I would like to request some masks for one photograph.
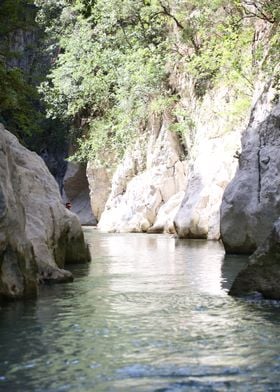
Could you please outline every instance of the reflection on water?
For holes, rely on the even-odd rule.
[[[246,260],[236,256],[224,258],[223,247],[217,242],[177,240],[167,235],[117,234],[102,234],[92,229],[86,229],[86,237],[90,244],[93,260],[90,265],[73,267],[73,272],[76,277],[74,283],[42,289],[38,300],[12,304],[0,310],[0,390],[7,391],[192,391],[277,391],[280,384],[280,345],[278,337],[280,315],[277,303],[271,302],[250,303],[228,297],[227,291],[238,270]]]

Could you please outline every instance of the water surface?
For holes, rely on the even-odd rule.
[[[225,258],[222,246],[216,242],[177,240],[168,235],[118,234],[102,234],[88,227],[85,232],[91,247],[93,259],[91,264],[73,268],[75,283],[42,288],[38,301],[9,304],[0,310],[0,391],[98,391],[133,391],[280,391],[280,347],[279,334],[280,314],[278,304],[272,301],[250,302],[229,297],[227,293],[232,280],[244,262],[244,258],[236,257]]]

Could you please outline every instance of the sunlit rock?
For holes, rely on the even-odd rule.
[[[164,232],[168,233],[175,234],[176,232],[174,225],[174,220],[180,206],[182,202],[185,192],[181,191],[170,197],[170,198],[166,203],[162,205],[158,212],[156,219],[153,225],[149,230],[149,233],[160,233]]]
[[[176,133],[169,130],[170,120],[167,116],[160,121],[156,118],[152,119],[147,131],[147,141],[139,140],[136,144],[134,149],[127,152],[122,162],[118,167],[112,179],[112,189],[98,226],[101,230],[108,231],[135,232],[146,232],[150,230],[156,221],[160,208],[164,206],[175,194],[184,190],[186,183],[186,172],[183,151]],[[161,231],[165,231],[170,225],[170,217],[165,213],[166,220],[163,219],[164,215],[161,216]],[[159,224],[155,230],[159,231]],[[173,220],[173,210],[171,212]]]
[[[0,131],[0,267],[0,297],[19,298],[36,294],[39,281],[43,282],[54,281],[60,282],[72,280],[72,274],[64,269],[64,265],[68,263],[86,262],[89,256],[87,247],[84,242],[83,234],[77,217],[66,209],[61,199],[57,183],[48,170],[42,159],[36,154],[29,151],[20,144],[16,138],[1,126]]]
[[[234,156],[240,145],[239,139],[244,120],[232,122],[230,113],[235,97],[231,97],[228,88],[218,88],[207,93],[204,98],[202,103],[191,97],[186,98],[182,103],[191,114],[193,119],[193,128],[186,133],[186,143],[189,152],[187,184],[184,198],[175,219],[175,225],[178,236],[182,238],[195,238],[216,240],[220,238],[220,207],[224,190],[234,175],[237,167],[237,160]]]

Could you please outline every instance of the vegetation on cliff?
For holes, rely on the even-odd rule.
[[[149,113],[163,111],[168,105],[172,108],[179,97],[179,91],[175,91],[169,76],[178,72],[190,74],[193,79],[195,91],[198,99],[202,97],[206,91],[221,80],[236,92],[237,99],[235,111],[241,111],[250,105],[254,79],[261,68],[268,72],[275,66],[279,44],[279,8],[276,1],[217,0],[210,2],[202,0],[184,0],[178,1],[156,0],[92,1],[74,0],[47,1],[37,0],[36,3],[40,10],[38,18],[48,31],[51,49],[55,44],[57,55],[50,73],[40,89],[48,106],[48,116],[70,120],[76,135],[80,136],[80,149],[76,155],[76,159],[89,159],[102,160],[105,150],[120,155],[137,132],[142,130]],[[260,22],[269,33],[264,37],[259,37],[256,32]]]
[[[201,99],[207,90],[220,83],[227,85],[237,96],[233,111],[234,116],[247,109],[250,104],[254,82],[261,69],[265,74],[272,73],[278,61],[279,45],[279,27],[280,13],[278,0],[215,0],[210,2],[203,0],[94,0],[34,0],[4,0],[0,6],[0,38],[1,43],[0,70],[1,81],[0,102],[1,120],[22,137],[29,132],[29,140],[40,140],[38,132],[50,134],[51,128],[53,138],[65,138],[66,127],[61,127],[61,123],[70,124],[70,136],[78,137],[80,148],[76,154],[78,160],[94,159],[98,162],[104,160],[104,151],[115,158],[122,155],[127,145],[134,140],[134,136],[145,128],[146,120],[151,113],[158,114],[169,108],[175,119],[174,129],[180,132],[193,126],[191,116],[176,105],[181,92],[172,81],[177,75],[187,75],[191,78],[197,99]],[[49,59],[49,64],[27,72],[12,61],[20,54],[11,50],[10,41],[14,39],[13,34],[19,30],[40,32],[33,55],[42,57],[41,50],[47,48],[43,55]],[[61,122],[53,124],[46,120],[44,110],[46,104],[48,118]],[[36,88],[37,84],[44,103],[40,103]],[[8,17],[9,23],[3,21]]]
[[[2,0],[0,6],[0,121],[12,132],[18,136],[22,143],[39,152],[41,148],[45,146],[48,138],[48,144],[59,145],[65,144],[66,126],[60,121],[47,119],[45,107],[38,91],[38,86],[44,79],[49,70],[51,57],[46,52],[45,34],[36,21],[38,10],[33,0]]]
[[[32,31],[35,27],[36,8],[34,6],[32,1],[18,1],[5,0],[0,3],[0,78],[1,82],[0,95],[0,121],[5,122],[11,130],[21,130],[22,133],[33,133],[38,131],[38,116],[35,107],[35,102],[38,101],[38,94],[36,88],[28,79],[27,74],[27,70],[20,69],[20,66],[14,66],[20,61],[15,34],[20,30],[27,30]]]

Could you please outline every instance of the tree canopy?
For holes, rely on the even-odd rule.
[[[223,79],[244,94],[251,88],[258,63],[264,56],[261,44],[254,45],[256,18],[278,27],[279,21],[279,8],[276,1],[216,0],[211,2],[202,0],[109,0],[105,2],[101,0],[84,1],[80,0],[69,0],[49,1],[37,0],[36,4],[40,9],[38,20],[44,25],[49,37],[49,46],[54,53],[53,66],[46,81],[41,85],[41,91],[48,106],[48,115],[70,120],[77,135],[83,136],[80,140],[80,150],[75,156],[79,159],[101,159],[106,149],[120,155],[134,135],[141,130],[149,114],[158,104],[161,108],[175,101],[179,97],[168,81],[174,64],[181,66],[183,71],[192,74],[196,80],[196,92],[198,97],[202,97],[206,90],[219,80]]]
[[[38,94],[36,88],[30,83],[31,75],[27,69],[20,68],[21,56],[28,56],[27,52],[23,54],[24,48],[18,48],[19,44],[16,45],[17,35],[19,31],[32,31],[35,27],[35,23],[36,9],[32,1],[14,0],[3,0],[0,4],[0,79],[1,83],[0,94],[0,121],[4,121],[12,130],[20,130],[24,133],[28,133],[37,132],[36,123],[37,113],[35,109],[35,101],[38,100]],[[28,60],[28,67],[32,67],[32,60]]]
[[[279,26],[280,14],[278,0],[178,0],[46,0],[3,0],[0,6],[0,34],[2,44],[15,31],[39,25],[44,34],[41,48],[46,48],[46,55],[50,61],[50,67],[43,70],[48,74],[40,85],[39,92],[45,104],[40,103],[34,86],[40,82],[39,78],[30,82],[20,67],[10,67],[9,56],[14,56],[7,45],[1,45],[0,74],[3,86],[0,92],[1,115],[13,122],[13,127],[34,133],[40,125],[40,119],[34,121],[44,110],[38,110],[38,105],[47,108],[47,116],[51,119],[57,119],[71,125],[70,133],[79,138],[80,149],[75,153],[78,160],[94,159],[101,162],[106,151],[114,157],[121,156],[128,144],[133,142],[135,135],[142,131],[149,115],[173,108],[180,95],[172,83],[171,78],[177,71],[193,77],[197,99],[202,99],[206,91],[221,81],[236,91],[242,105],[249,102],[254,79],[260,70],[272,74],[278,61],[279,45]],[[259,23],[265,23],[268,33],[265,39],[259,39],[256,33]],[[1,23],[8,14],[11,23]]]

